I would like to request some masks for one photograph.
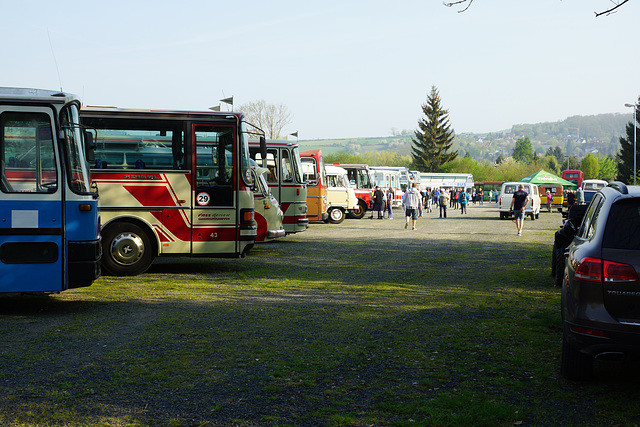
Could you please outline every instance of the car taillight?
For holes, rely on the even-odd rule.
[[[602,280],[602,267],[601,260],[599,259],[588,257],[584,257],[578,264],[575,270],[575,277],[581,280],[586,281],[591,281],[598,282]]]
[[[604,278],[605,282],[634,282],[638,281],[638,277],[634,267],[630,265],[626,264],[604,260]]]
[[[595,258],[585,257],[578,264],[575,270],[575,277],[581,280],[599,282],[604,281],[609,283],[632,282],[638,281],[638,276],[633,266],[626,264],[605,260]]]
[[[573,325],[569,327],[572,331],[577,333],[594,336],[600,337],[604,337],[606,336],[604,332],[599,330],[589,329]]]

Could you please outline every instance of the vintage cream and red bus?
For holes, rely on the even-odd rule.
[[[260,142],[254,139],[249,141],[250,156],[261,166],[268,169],[267,180],[271,191],[279,202],[284,215],[283,224],[287,234],[305,231],[308,227],[307,210],[307,187],[303,176],[298,144],[282,140],[266,140],[267,156],[263,159],[260,150]]]
[[[320,149],[300,151],[300,158],[302,163],[304,180],[307,184],[307,217],[309,221],[324,221],[328,220],[328,208],[326,180],[323,156]]]
[[[256,223],[254,219],[254,196],[251,190],[253,179],[250,169],[247,125],[241,113],[199,112],[132,110],[104,107],[90,107],[81,109],[81,119],[84,126],[95,130],[96,162],[92,172],[92,180],[99,190],[102,224],[103,268],[113,275],[135,275],[146,271],[156,256],[190,255],[195,256],[243,257],[254,244],[256,237]]]
[[[348,164],[334,163],[334,165],[344,168],[347,172],[348,177],[352,187],[354,190],[358,199],[358,208],[351,211],[350,210],[349,217],[355,219],[359,219],[364,217],[368,209],[369,211],[372,207],[371,197],[374,190],[374,183],[372,173],[367,164]]]

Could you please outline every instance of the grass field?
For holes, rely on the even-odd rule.
[[[0,297],[0,425],[121,426],[458,426],[637,425],[640,421],[639,367],[598,364],[595,379],[588,383],[569,382],[559,376],[561,332],[559,289],[554,288],[549,272],[553,234],[562,222],[559,213],[541,213],[539,221],[526,220],[523,237],[516,236],[513,221],[500,221],[494,205],[471,206],[467,216],[450,211],[446,221],[433,212],[418,220],[418,231],[404,230],[400,211],[393,220],[348,220],[338,225],[312,223],[307,231],[255,247],[246,259],[160,258],[146,274],[132,278],[102,277],[90,287],[47,297]]]

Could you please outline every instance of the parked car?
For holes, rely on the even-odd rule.
[[[583,380],[592,378],[595,359],[622,360],[628,357],[640,355],[640,282],[638,278],[640,270],[640,186],[629,186],[616,182],[596,193],[588,208],[582,222],[566,252],[566,265],[564,269],[561,298],[561,307],[563,326],[561,373],[566,379]]]

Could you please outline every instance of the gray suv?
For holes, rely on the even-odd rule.
[[[594,359],[621,360],[628,357],[640,355],[640,220],[640,186],[628,186],[618,182],[614,182],[596,194],[588,207],[581,225],[565,252],[566,260],[562,285],[561,305],[563,326],[561,373],[566,379],[585,380],[592,378]]]

